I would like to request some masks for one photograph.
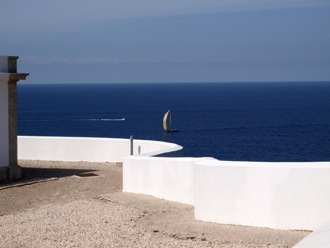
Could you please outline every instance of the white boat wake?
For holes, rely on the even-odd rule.
[[[121,118],[119,119],[61,119],[49,120],[51,119],[47,120],[19,120],[17,121],[33,122],[48,122],[65,121],[124,121],[127,119],[125,118]]]

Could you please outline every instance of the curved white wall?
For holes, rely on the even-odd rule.
[[[130,139],[96,138],[64,137],[20,136],[18,136],[18,159],[48,160],[59,161],[79,161],[102,162],[122,162],[125,157],[130,156]],[[138,147],[140,146],[141,153],[151,153],[155,155],[159,155],[163,152],[165,156],[172,156],[172,154],[183,155],[182,147],[175,144],[157,141],[135,140],[134,139],[133,146],[134,155],[138,153]]]
[[[221,223],[285,229],[314,230],[330,219],[330,162],[298,163],[235,162],[231,161],[220,161],[213,158],[187,158],[181,157],[183,148],[179,145],[164,142],[140,140],[134,140],[134,154],[138,153],[139,145],[142,154],[130,156],[130,139],[92,138],[52,137],[40,137],[18,136],[18,159],[27,159],[65,161],[117,162],[123,161],[123,191],[150,195],[168,200],[195,205],[195,218],[199,220]]]
[[[150,195],[168,200],[189,204],[195,206],[195,218],[199,220],[224,224],[231,224],[264,227],[279,229],[313,230],[317,228],[330,218],[330,162],[304,163],[281,163],[220,161],[213,158],[165,158],[132,156],[124,159],[123,191]]]

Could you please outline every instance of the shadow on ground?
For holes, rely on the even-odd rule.
[[[67,177],[75,175],[84,173],[95,172],[96,170],[73,169],[57,168],[35,168],[31,167],[27,168],[26,167],[22,167],[22,177],[18,179],[8,181],[0,182],[0,187],[4,186],[11,185],[19,184],[31,181],[35,181],[53,178],[56,178]]]
[[[74,169],[56,168],[26,168],[22,167],[22,179],[42,178],[44,179],[56,177],[65,177],[90,172],[95,172],[95,170]]]

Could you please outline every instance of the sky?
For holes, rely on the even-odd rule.
[[[146,82],[150,83],[165,82],[261,82],[294,81],[330,81],[330,0],[160,0],[59,0],[55,1],[33,0],[0,0],[0,55],[19,56],[18,65],[18,72],[31,73],[25,82],[30,84],[51,83],[125,83]]]

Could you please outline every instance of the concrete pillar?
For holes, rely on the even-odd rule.
[[[29,74],[25,73],[17,73],[17,61],[18,57],[14,56],[0,56],[0,181],[15,179],[21,177],[21,169],[17,162],[17,96],[16,83],[20,80],[25,80]]]

